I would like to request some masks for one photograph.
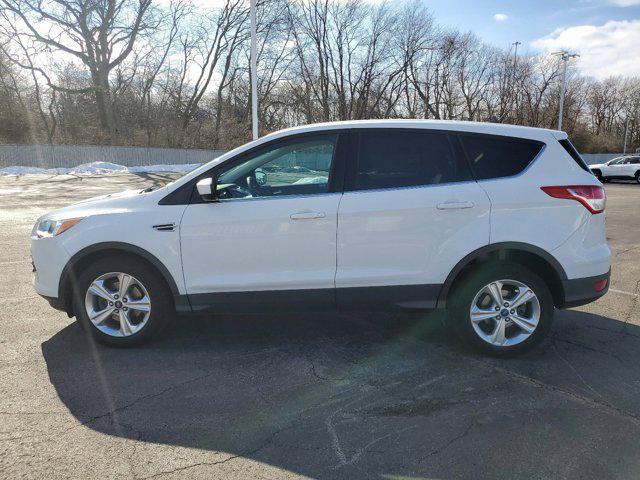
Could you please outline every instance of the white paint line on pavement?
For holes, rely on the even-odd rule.
[[[610,289],[607,291],[616,293],[633,297],[637,297],[640,296],[639,294],[634,293],[610,288]]]
[[[8,261],[4,262],[0,262],[0,266],[1,265],[22,264],[30,266],[29,259],[22,259],[24,260]]]

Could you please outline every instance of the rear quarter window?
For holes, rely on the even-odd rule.
[[[529,166],[544,146],[542,142],[516,138],[479,135],[460,134],[459,136],[466,154],[469,160],[472,171],[477,180],[507,177],[519,174]]]
[[[577,150],[573,145],[568,139],[559,140],[559,143],[578,165],[584,170],[590,173],[591,172],[586,163],[582,158]]]

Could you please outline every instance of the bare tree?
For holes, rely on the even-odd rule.
[[[157,24],[150,15],[151,0],[0,0],[3,10],[2,14],[6,23],[13,26],[13,35],[25,45],[43,48],[43,53],[68,55],[81,62],[89,71],[92,82],[91,88],[94,96],[101,126],[107,137],[107,141],[113,141],[117,132],[117,125],[113,112],[109,80],[110,73],[130,55],[138,38],[142,33],[153,29]],[[12,57],[20,66],[40,73],[53,90],[63,91],[63,87],[56,83],[51,72],[41,66],[22,62]]]

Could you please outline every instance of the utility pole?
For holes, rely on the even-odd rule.
[[[627,119],[625,129],[624,139],[623,150],[623,154],[626,154],[627,147],[628,135],[630,120],[630,116],[627,116]]]
[[[513,47],[513,75],[511,79],[513,83],[510,88],[513,90],[513,95],[515,98],[516,90],[516,69],[518,65],[518,45],[522,45],[522,43],[517,41],[516,41],[512,43]]]
[[[258,140],[258,110],[257,87],[257,60],[256,33],[257,29],[256,22],[256,0],[250,0],[250,19],[251,35],[250,60],[251,99],[252,121],[252,136],[253,140]]]
[[[562,125],[564,105],[564,101],[567,83],[567,66],[569,59],[579,57],[579,55],[574,53],[570,53],[566,51],[553,52],[552,55],[556,55],[560,57],[563,62],[563,66],[562,81],[559,104],[558,126],[558,130],[562,130]]]

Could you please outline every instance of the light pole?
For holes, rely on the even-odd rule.
[[[624,139],[623,150],[623,154],[626,154],[627,144],[628,139],[628,135],[630,120],[630,116],[627,116],[627,119],[625,129]]]
[[[514,45],[513,74],[510,80],[510,90],[509,94],[510,104],[510,108],[512,117],[515,121],[516,116],[515,111],[517,107],[518,100],[516,90],[517,63],[517,55],[518,47],[521,43],[520,41],[516,41],[511,45]]]
[[[562,130],[562,125],[564,105],[564,101],[566,89],[567,79],[566,75],[567,71],[567,64],[570,58],[575,58],[580,56],[574,53],[573,54],[566,51],[553,52],[552,55],[556,55],[560,56],[563,63],[562,83],[561,88],[559,104],[558,126],[558,130]]]
[[[253,140],[258,140],[258,110],[257,87],[257,64],[256,29],[256,0],[250,0],[250,17],[251,35],[250,60],[251,99],[252,121],[252,136]]]

